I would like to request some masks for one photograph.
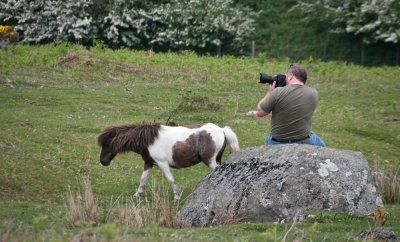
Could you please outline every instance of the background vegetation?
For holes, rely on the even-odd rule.
[[[263,0],[259,1],[249,0],[234,0],[238,4],[251,7],[255,11],[261,11],[256,20],[256,30],[254,36],[256,47],[256,52],[264,54],[268,57],[278,58],[287,57],[293,60],[305,60],[311,56],[315,59],[324,60],[332,60],[355,63],[365,65],[399,65],[400,51],[399,39],[400,5],[397,1],[388,0],[380,1],[369,0],[365,1],[352,0],[346,1],[322,0],[308,0],[298,1],[294,0],[284,1]],[[389,39],[390,35],[394,39]]]
[[[97,42],[89,52],[80,45],[64,44],[36,46],[20,45],[0,52],[0,241],[39,240],[61,240],[77,239],[159,241],[245,240],[252,241],[279,240],[352,241],[360,231],[381,226],[366,218],[347,215],[315,212],[316,217],[297,224],[249,224],[229,225],[213,228],[181,229],[173,220],[173,214],[178,210],[199,180],[210,171],[203,165],[173,171],[177,182],[184,188],[183,199],[179,204],[172,204],[172,192],[158,168],[149,177],[152,184],[146,194],[146,198],[138,201],[131,198],[139,182],[143,161],[131,153],[118,155],[109,167],[102,167],[98,160],[100,150],[96,143],[96,137],[105,126],[150,121],[162,122],[172,121],[179,125],[208,122],[231,126],[237,134],[242,148],[262,145],[269,128],[269,118],[254,118],[245,115],[265,93],[267,86],[258,84],[259,71],[275,74],[284,71],[290,63],[287,59],[278,61],[265,58],[200,56],[188,51],[177,53],[155,53],[150,51],[112,50]],[[314,117],[313,130],[323,138],[329,147],[362,152],[377,175],[377,181],[390,215],[385,227],[392,227],[398,236],[400,232],[399,195],[400,120],[399,81],[400,71],[398,67],[376,67],[366,68],[351,64],[332,62],[309,63],[305,60],[300,62],[309,72],[308,84],[319,91],[319,105]]]
[[[263,56],[278,59],[289,58],[294,61],[310,59],[326,61],[331,60],[354,63],[371,66],[400,64],[400,2],[395,0],[367,1],[351,0],[343,2],[332,0],[275,1],[271,0],[157,0],[69,0],[63,1],[21,0],[5,0],[0,2],[0,25],[15,25],[22,41],[35,44],[66,40],[90,47],[95,39],[100,39],[110,47],[146,50],[152,48],[156,51],[181,50],[193,50],[198,53],[217,55],[221,54]]]

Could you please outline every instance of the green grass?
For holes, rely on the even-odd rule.
[[[300,241],[354,241],[354,237],[362,231],[380,226],[371,221],[364,218],[352,216],[346,214],[323,212],[325,213],[315,213],[316,218],[306,220],[293,226],[295,228],[289,229],[293,224],[258,223],[254,224],[246,224],[226,225],[208,228],[188,228],[178,229],[166,228],[151,224],[144,228],[140,228],[132,226],[121,226],[110,222],[93,227],[86,227],[70,228],[65,221],[64,207],[59,205],[28,202],[0,202],[2,209],[0,213],[2,220],[0,226],[0,238],[4,241],[46,241],[50,240],[57,241],[64,241],[77,236],[89,236],[94,235],[99,241],[179,241],[277,241],[281,241],[287,232],[286,241],[292,241],[296,239]],[[387,206],[390,217],[385,227],[394,229],[398,235],[398,225],[400,221],[400,215],[398,206]]]
[[[118,155],[109,167],[102,167],[98,160],[100,150],[96,143],[96,137],[105,126],[150,121],[165,123],[168,119],[180,125],[193,123],[208,122],[231,126],[237,134],[242,148],[262,145],[269,128],[269,118],[256,119],[243,114],[253,108],[266,91],[268,86],[257,83],[260,71],[272,74],[280,73],[287,68],[290,62],[245,58],[198,56],[190,52],[157,54],[150,56],[141,51],[118,50],[114,51],[97,46],[88,52],[81,47],[64,43],[59,45],[33,46],[18,45],[15,49],[0,50],[0,234],[12,234],[18,240],[36,235],[32,240],[64,240],[80,233],[85,236],[95,232],[101,238],[112,237],[118,239],[126,233],[127,238],[142,240],[246,240],[251,241],[280,240],[291,224],[246,224],[196,229],[171,229],[154,226],[147,228],[122,228],[109,224],[102,224],[94,228],[68,229],[65,204],[68,188],[79,189],[81,176],[90,175],[94,194],[104,207],[114,197],[132,195],[138,184],[144,163],[139,156],[132,153]],[[333,62],[312,64],[304,62],[309,74],[308,85],[315,87],[319,92],[319,105],[314,117],[313,129],[330,147],[361,151],[375,170],[375,163],[384,164],[386,171],[392,171],[397,180],[400,154],[400,67],[380,67],[368,68],[347,64],[337,64]],[[305,222],[297,225],[295,231],[306,234],[306,238],[318,241],[326,236],[327,240],[349,240],[358,232],[373,226],[373,222],[363,219],[341,221],[334,219],[313,224]],[[177,183],[184,188],[183,197],[187,197],[197,183],[209,170],[203,164],[190,168],[173,171]],[[389,211],[392,215],[387,223],[400,235],[399,205],[391,205]],[[158,182],[165,182],[165,177],[155,168],[150,177]],[[302,238],[292,231],[291,238]]]

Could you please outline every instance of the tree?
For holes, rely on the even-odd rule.
[[[294,7],[302,9],[306,14],[308,22],[317,20],[325,22],[332,32],[339,33],[349,33],[360,37],[362,42],[361,59],[361,63],[363,64],[364,49],[365,45],[382,41],[396,44],[399,52],[400,32],[400,1],[396,0],[350,0],[346,1],[328,0],[316,0],[311,3],[300,2]],[[399,53],[397,53],[397,65],[399,56],[398,58]]]
[[[297,3],[296,0],[277,1],[275,0],[235,0],[236,4],[251,7],[253,11],[258,13],[257,17],[255,21],[256,30],[253,36],[256,46],[255,51],[264,54],[268,58],[283,58],[288,57],[295,61],[307,59],[310,55],[319,56],[327,56],[327,54],[322,53],[325,45],[324,40],[327,39],[325,31],[318,28],[318,22],[311,22],[306,25],[302,20],[302,11],[288,11]]]
[[[141,35],[147,35],[143,34],[147,31],[146,23],[146,19],[141,18],[141,11],[136,8],[135,1],[125,0],[115,0],[108,15],[104,18],[100,26],[100,38],[104,39],[111,47],[116,48],[124,46],[130,48],[140,47]]]

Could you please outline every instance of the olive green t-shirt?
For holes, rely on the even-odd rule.
[[[273,138],[280,140],[293,140],[305,138],[311,132],[312,116],[317,106],[318,98],[318,94],[316,90],[304,85],[293,84],[282,87],[275,88],[273,92],[270,93],[268,98],[263,102],[260,105],[263,110],[268,113],[272,112],[271,125],[271,133]]]

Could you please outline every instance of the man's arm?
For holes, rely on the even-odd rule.
[[[256,109],[255,116],[259,117],[263,117],[267,115],[268,115],[268,113],[264,111],[261,107],[261,103],[268,98],[269,94],[269,91],[258,103]]]
[[[265,112],[261,107],[261,103],[265,101],[269,96],[271,92],[275,89],[276,82],[274,81],[272,85],[269,85],[269,87],[268,91],[264,97],[259,101],[257,105],[256,110],[255,116],[259,117],[263,117],[269,114],[270,113]]]

